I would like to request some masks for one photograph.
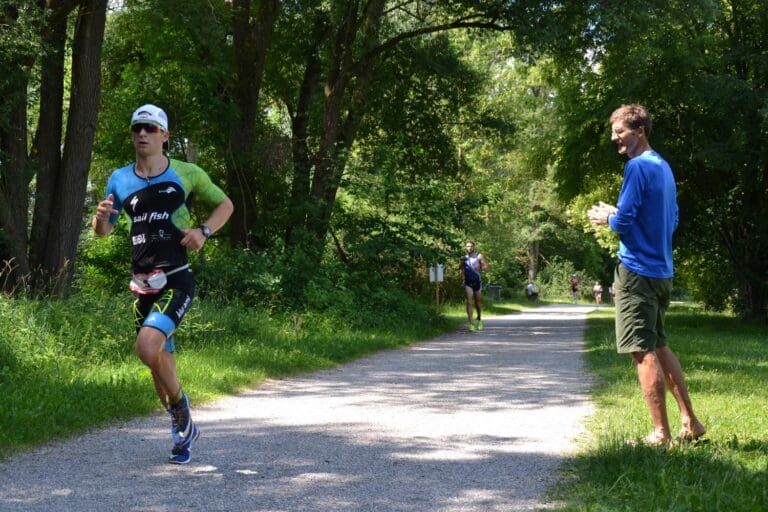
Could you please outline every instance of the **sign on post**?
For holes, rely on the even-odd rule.
[[[430,266],[429,271],[430,282],[435,282],[439,283],[444,281],[444,269],[443,271],[444,265],[442,264],[438,264],[435,266]]]
[[[430,282],[436,283],[436,306],[437,314],[440,315],[440,283],[444,281],[444,264],[437,264],[429,267],[429,276]]]

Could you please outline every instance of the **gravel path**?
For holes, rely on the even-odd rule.
[[[167,417],[160,413],[13,457],[0,464],[0,511],[250,511],[267,512],[324,511],[483,512],[536,510],[548,507],[541,495],[555,481],[557,468],[574,446],[574,438],[582,431],[581,422],[591,411],[588,380],[582,362],[585,316],[592,306],[559,305],[486,320],[484,332],[457,331],[403,349],[383,352],[332,370],[265,383],[257,388],[192,410],[202,432],[189,466],[167,465]]]

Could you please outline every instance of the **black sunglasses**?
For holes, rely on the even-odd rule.
[[[131,132],[138,134],[143,130],[147,133],[154,133],[160,130],[158,126],[148,123],[137,123],[131,126]]]

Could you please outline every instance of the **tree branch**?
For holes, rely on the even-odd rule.
[[[403,41],[424,35],[449,30],[472,28],[478,28],[499,31],[508,31],[513,29],[513,27],[499,24],[494,20],[486,21],[466,21],[471,18],[466,18],[445,24],[432,26],[401,33],[369,51],[362,58],[354,67],[354,71],[357,72],[359,68],[377,56],[382,54],[392,49]]]

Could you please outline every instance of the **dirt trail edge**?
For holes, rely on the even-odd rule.
[[[574,440],[582,431],[582,420],[593,411],[588,394],[590,384],[582,359],[585,319],[592,306],[559,305],[486,320],[484,332],[456,331],[403,349],[383,352],[335,369],[282,380],[271,380],[252,390],[192,409],[202,432],[188,467],[166,464],[169,438],[167,416],[160,413],[12,457],[0,464],[0,511],[156,511],[356,512],[361,511],[458,512],[526,511],[547,508],[541,494],[556,481],[558,467],[574,448]]]

